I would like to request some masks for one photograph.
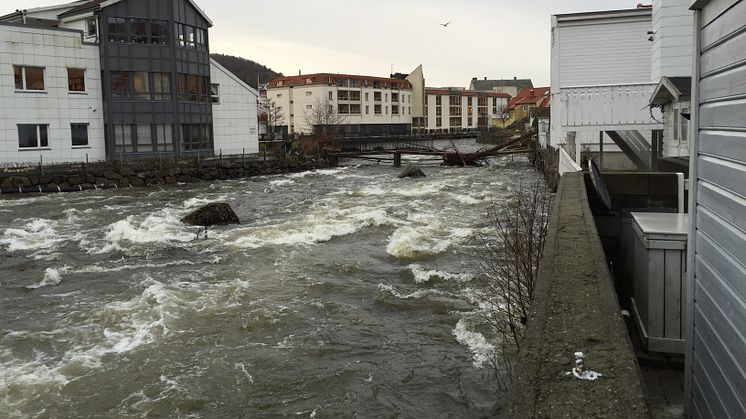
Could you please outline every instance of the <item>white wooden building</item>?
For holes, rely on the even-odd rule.
[[[217,155],[224,155],[250,153],[258,153],[259,149],[258,142],[259,138],[257,109],[259,93],[213,59],[211,59],[211,98],[213,109],[214,148]]]
[[[689,235],[688,303],[689,325],[686,359],[686,386],[687,416],[694,418],[746,418],[746,124],[746,0],[699,0],[692,3],[695,14],[695,51],[694,88],[691,99],[694,104],[691,167],[690,216],[692,220]]]
[[[583,148],[598,149],[602,131],[605,152],[620,152],[610,136],[618,132],[617,137],[634,140],[639,143],[629,145],[622,141],[622,145],[637,156],[640,164],[650,161],[650,141],[652,130],[661,129],[660,115],[649,111],[648,101],[657,83],[652,82],[651,71],[652,42],[648,40],[652,29],[652,8],[642,7],[635,9],[569,14],[552,16],[551,49],[551,111],[550,146],[564,145],[569,154],[579,162]],[[646,149],[644,139],[648,140]]]

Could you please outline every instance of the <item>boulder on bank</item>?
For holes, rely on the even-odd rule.
[[[239,219],[229,204],[225,203],[210,203],[189,214],[181,220],[185,224],[205,227],[217,225],[241,224]]]
[[[397,177],[402,178],[419,178],[426,177],[425,173],[419,168],[415,166],[410,165]]]

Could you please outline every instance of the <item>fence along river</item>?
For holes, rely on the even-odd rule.
[[[492,200],[500,203],[519,182],[533,182],[537,177],[526,160],[503,158],[484,168],[427,167],[425,180],[397,179],[398,171],[389,166],[361,166],[193,185],[0,198],[0,417],[484,417],[493,415],[499,404],[486,360],[493,348],[483,334],[474,295],[480,284],[473,257]],[[202,204],[219,201],[230,202],[242,220],[241,225],[211,229],[206,237],[196,238],[199,229],[182,225],[178,219]]]

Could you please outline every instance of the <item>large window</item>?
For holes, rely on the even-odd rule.
[[[150,100],[150,89],[149,76],[147,72],[133,72],[132,74],[135,98],[141,100]]]
[[[176,23],[176,32],[179,46],[184,48],[195,49],[203,51],[208,50],[207,43],[207,31],[203,29],[180,23]]]
[[[136,127],[136,152],[153,152],[153,136],[152,129],[151,125],[147,124],[137,124]]]
[[[161,73],[157,72],[153,74],[153,100],[160,101],[169,101],[171,98],[171,73]]]
[[[153,126],[156,148],[156,152],[174,152],[173,131],[173,126],[170,124],[157,124]]]
[[[49,146],[48,137],[48,125],[30,124],[18,124],[19,144],[19,148],[25,149],[38,148],[46,148]]]
[[[168,25],[167,21],[162,20],[135,18],[109,17],[107,21],[108,38],[109,42],[146,44],[155,45],[168,45]]]
[[[85,92],[85,70],[81,69],[77,69],[67,68],[68,76],[68,90],[71,92]]]
[[[209,88],[209,81],[208,77],[191,74],[180,74],[177,75],[177,87],[178,97],[180,101],[195,102],[209,102],[211,99],[211,91]]]
[[[44,68],[40,67],[20,66],[13,66],[14,72],[15,88],[16,90],[37,91],[45,91],[44,74]]]
[[[113,124],[114,138],[114,152],[118,154],[121,153],[131,153],[135,150],[133,145],[132,130],[132,126],[128,124]]]
[[[83,147],[89,145],[88,134],[88,124],[78,123],[71,124],[71,129],[72,147]]]
[[[182,141],[181,146],[182,150],[186,151],[203,150],[212,149],[211,129],[209,124],[184,124],[182,127]]]
[[[111,90],[113,99],[118,100],[125,100],[130,98],[129,73],[127,72],[111,72]]]

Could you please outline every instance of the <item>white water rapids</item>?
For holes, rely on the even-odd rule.
[[[494,350],[479,325],[474,295],[479,275],[474,259],[477,235],[487,227],[485,215],[493,200],[499,203],[521,182],[532,182],[537,176],[526,161],[503,159],[483,168],[425,167],[426,179],[397,179],[398,170],[388,166],[356,166],[287,175],[169,187],[0,198],[0,418],[117,417],[489,417],[499,405],[484,359]],[[206,239],[178,219],[208,202],[229,202],[242,220],[241,225],[210,229]]]

